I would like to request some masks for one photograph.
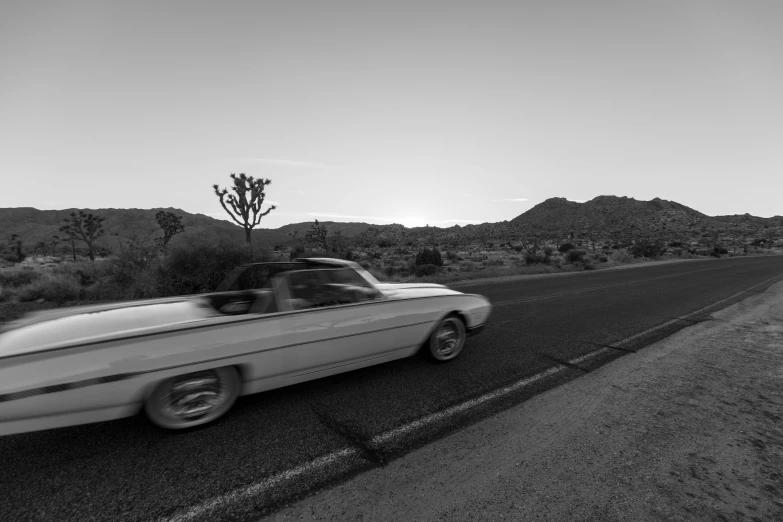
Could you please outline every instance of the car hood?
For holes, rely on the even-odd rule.
[[[431,283],[382,283],[375,286],[382,291],[385,296],[392,298],[401,298],[424,297],[442,295],[449,295],[462,294],[460,292],[450,289],[443,285]]]

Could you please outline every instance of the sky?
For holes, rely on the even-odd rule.
[[[265,203],[278,206],[259,225],[265,229],[310,220],[445,226],[510,220],[552,196],[582,202],[600,195],[671,199],[709,215],[750,214],[766,217],[783,214],[783,2],[743,0],[569,1],[297,1],[71,1],[3,0],[0,11],[0,207],[71,208],[175,208],[229,220],[211,186],[228,187],[231,172],[269,179]]]

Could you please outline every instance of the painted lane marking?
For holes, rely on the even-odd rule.
[[[185,522],[196,519],[222,507],[261,495],[273,488],[304,475],[314,472],[333,464],[358,456],[360,452],[357,448],[347,447],[320,457],[292,469],[281,472],[257,483],[233,491],[192,507],[180,514],[169,518],[162,518],[161,522]],[[542,372],[522,379],[512,384],[436,413],[424,417],[376,436],[369,441],[371,445],[378,446],[427,426],[464,412],[489,401],[502,397],[536,382],[566,370],[566,366],[557,364]],[[651,328],[610,345],[619,347],[643,336],[681,321],[676,319]],[[689,313],[685,317],[696,314],[741,295],[781,276],[775,276],[748,289]],[[609,351],[611,348],[603,347],[570,360],[568,364],[578,364]]]
[[[162,519],[168,522],[186,522],[207,515],[215,510],[240,501],[257,496],[273,488],[306,474],[312,473],[340,461],[345,460],[360,453],[356,448],[344,448],[318,458],[292,469],[281,472],[262,481],[214,498],[206,502],[190,508],[183,513],[170,518]]]
[[[563,371],[567,368],[562,365],[556,365],[544,371],[516,382],[507,386],[485,394],[481,396],[432,414],[373,437],[370,442],[374,446],[379,446],[389,441],[428,425],[433,424],[468,410],[486,402],[496,399],[532,384],[542,379]]]

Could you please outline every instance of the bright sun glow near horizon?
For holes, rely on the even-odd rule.
[[[779,195],[783,190],[783,106],[778,99],[783,87],[783,2],[589,2],[511,2],[505,1],[357,2],[182,2],[172,9],[151,1],[94,3],[78,0],[66,2],[17,2],[0,6],[0,93],[0,175],[7,186],[32,180],[37,190],[0,190],[0,207],[71,208],[175,208],[219,218],[222,211],[211,185],[228,186],[231,172],[272,179],[266,195],[279,207],[261,220],[262,228],[314,220],[443,227],[510,220],[552,196],[583,202],[601,195],[670,199],[709,215],[749,214],[765,217],[782,214]]]

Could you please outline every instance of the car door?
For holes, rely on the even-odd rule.
[[[284,350],[284,365],[290,377],[295,378],[322,373],[336,373],[342,369],[364,366],[367,362],[389,360],[410,354],[421,337],[422,320],[415,314],[405,314],[399,301],[389,300],[360,277],[351,268],[309,270],[285,274],[279,278],[277,289],[284,303],[287,299],[291,309],[280,319],[287,346]]]

